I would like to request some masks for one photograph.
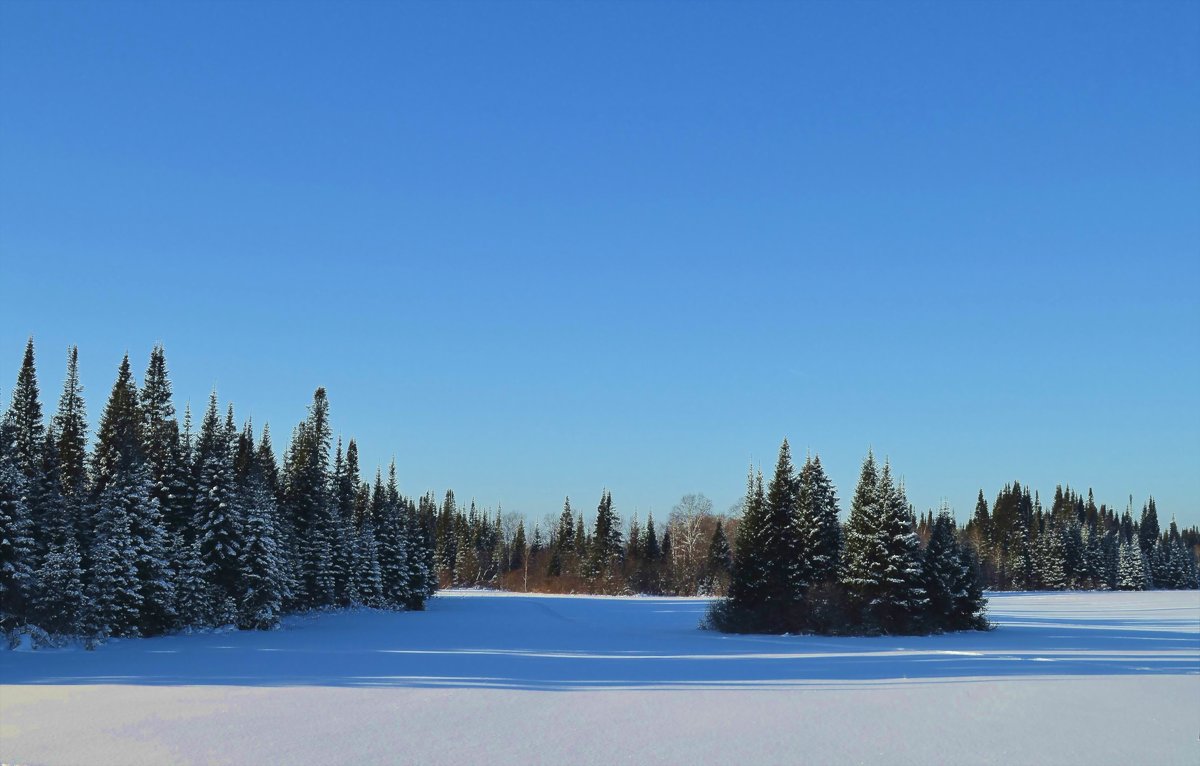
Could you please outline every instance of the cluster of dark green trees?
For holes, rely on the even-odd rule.
[[[1122,515],[1103,504],[1097,506],[1090,489],[1086,499],[1072,489],[1058,486],[1050,509],[1044,509],[1038,494],[1016,482],[1002,488],[990,510],[981,490],[974,513],[964,531],[980,553],[983,576],[990,588],[1006,590],[1102,589],[1138,590],[1151,589],[1193,589],[1199,587],[1196,552],[1200,545],[1200,531],[1194,527],[1181,531],[1173,518],[1166,530],[1161,530],[1155,501],[1151,497],[1142,507],[1140,519],[1134,519],[1132,498]]]
[[[334,449],[325,389],[317,389],[306,418],[296,427],[280,467],[266,425],[257,437],[248,421],[239,429],[230,404],[222,419],[214,392],[196,434],[188,410],[181,427],[176,417],[163,349],[156,346],[140,388],[133,379],[128,356],[122,361],[90,451],[76,348],[69,350],[66,380],[56,413],[47,425],[42,414],[32,340],[27,345],[9,408],[0,422],[0,627],[12,642],[26,633],[43,642],[58,636],[82,636],[94,641],[110,636],[153,635],[191,627],[233,625],[248,629],[271,629],[287,611],[351,604],[419,610],[434,589],[431,513],[426,516],[397,490],[394,463],[385,482],[379,470],[372,485],[360,478],[356,442]]]
[[[846,525],[839,524],[837,495],[818,458],[809,458],[799,472],[795,471],[786,439],[781,447],[775,473],[765,492],[761,473],[750,473],[742,520],[737,531],[732,579],[728,597],[715,603],[709,613],[711,627],[728,632],[802,632],[835,634],[918,633],[987,628],[983,584],[974,550],[959,540],[952,515],[946,509],[934,518],[927,543],[923,545],[904,487],[893,479],[888,463],[881,470],[871,453],[864,462]]]

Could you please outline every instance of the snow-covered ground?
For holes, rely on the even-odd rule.
[[[570,597],[448,592],[434,599],[426,613],[383,613],[364,610],[291,618],[279,632],[209,634],[114,642],[95,651],[0,652],[0,762],[63,764],[259,763],[588,764],[948,763],[1200,764],[1200,592],[992,594],[990,617],[1000,626],[993,632],[914,638],[733,637],[696,629],[707,602],[695,599]]]

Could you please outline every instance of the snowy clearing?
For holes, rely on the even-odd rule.
[[[281,631],[219,633],[114,642],[95,651],[0,652],[0,762],[102,764],[333,762],[455,764],[483,761],[494,763],[984,763],[1197,764],[1200,756],[1200,593],[1194,592],[992,594],[990,615],[998,631],[914,638],[860,638],[729,636],[695,629],[708,603],[698,599],[537,596],[476,592],[442,592],[423,614],[355,611],[289,618]]]

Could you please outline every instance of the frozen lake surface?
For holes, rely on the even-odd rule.
[[[997,631],[925,637],[837,638],[798,636],[730,636],[696,629],[708,602],[699,599],[538,596],[477,592],[442,592],[423,614],[357,610],[289,618],[280,631],[215,633],[112,642],[95,651],[0,652],[0,761],[23,763],[257,763],[311,761],[446,764],[471,763],[931,763],[1198,764],[1200,755],[1200,593],[1195,592],[991,594],[990,612]]]

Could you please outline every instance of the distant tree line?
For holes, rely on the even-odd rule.
[[[11,643],[30,635],[36,643],[55,643],[58,637],[81,636],[91,643],[112,636],[150,636],[188,628],[234,625],[244,629],[271,629],[286,612],[357,604],[390,609],[421,609],[437,584],[433,574],[432,504],[426,496],[419,506],[398,492],[394,462],[385,481],[378,470],[372,484],[362,480],[355,441],[333,448],[326,390],[317,388],[306,418],[296,426],[280,467],[266,425],[256,435],[249,420],[239,427],[230,404],[222,417],[214,391],[196,433],[189,409],[178,423],[162,346],[155,347],[140,387],[135,382],[127,356],[122,360],[90,450],[76,348],[69,349],[66,381],[55,414],[47,424],[42,414],[32,338],[27,345],[9,407],[0,424],[0,628]]]
[[[733,562],[727,529],[736,529],[738,521],[714,514],[711,502],[702,495],[686,495],[672,511],[661,531],[651,513],[643,525],[635,514],[625,526],[616,511],[610,491],[603,492],[591,525],[567,498],[560,515],[535,523],[529,532],[521,514],[480,511],[472,500],[465,509],[457,505],[453,491],[446,492],[435,521],[435,571],[442,587],[494,587],[519,591],[567,593],[675,595],[720,595],[727,589]]]
[[[1181,531],[1173,517],[1166,530],[1161,529],[1155,502],[1152,497],[1143,505],[1139,519],[1134,519],[1132,498],[1121,516],[1103,504],[1098,507],[1089,488],[1086,499],[1068,487],[1057,487],[1050,509],[1043,508],[1039,495],[1015,482],[1001,489],[990,510],[981,489],[973,515],[965,528],[965,536],[980,553],[982,574],[989,587],[1000,590],[1112,589],[1128,590],[1161,589],[1193,589],[1199,587],[1196,554],[1200,547],[1200,531],[1195,526]],[[930,519],[921,519],[921,530],[928,529]]]

